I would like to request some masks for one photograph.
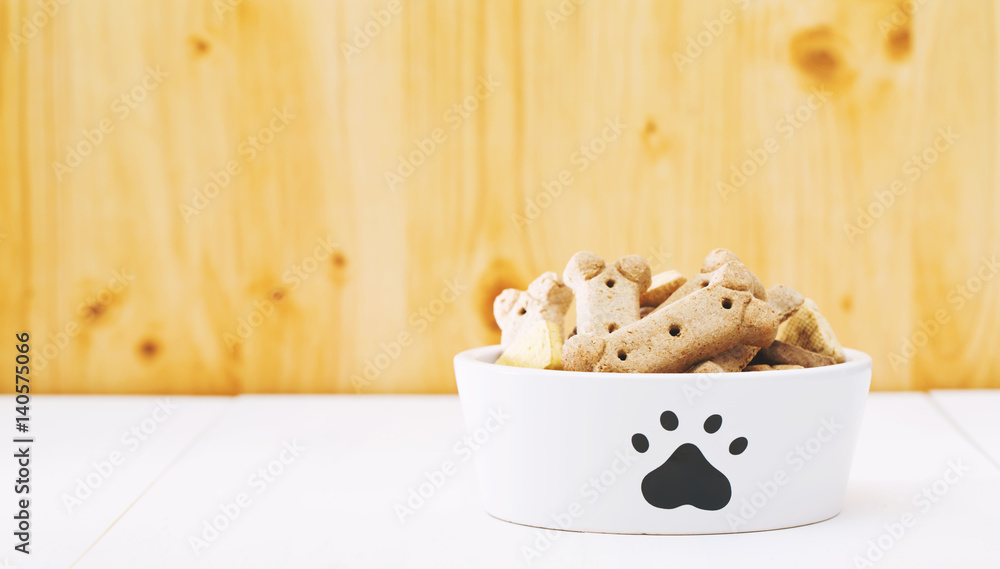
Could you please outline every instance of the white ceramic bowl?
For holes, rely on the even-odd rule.
[[[474,453],[485,508],[492,516],[516,523],[552,529],[629,534],[698,534],[744,532],[792,527],[826,520],[840,512],[871,377],[871,357],[861,352],[847,349],[847,363],[818,368],[731,374],[634,374],[592,373],[516,368],[493,364],[501,351],[498,345],[464,351],[455,357],[456,378],[467,427],[476,449]]]

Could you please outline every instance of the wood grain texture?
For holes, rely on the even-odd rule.
[[[44,19],[37,1],[0,2],[0,209],[0,331],[31,330],[36,361],[35,390],[62,393],[454,392],[451,358],[460,349],[499,341],[490,306],[500,289],[524,286],[543,270],[561,271],[573,252],[588,248],[609,259],[634,252],[649,257],[655,269],[695,272],[707,250],[722,246],[734,249],[765,283],[784,282],[816,300],[845,344],[874,355],[874,389],[1000,387],[1000,356],[992,347],[1000,327],[1000,279],[976,280],[1000,252],[998,10],[993,2],[922,2],[912,14],[888,1],[773,1],[489,2],[439,1],[394,3],[249,0],[69,3]],[[755,155],[762,163],[743,182],[729,178]],[[68,172],[69,147],[82,150],[99,138]]]

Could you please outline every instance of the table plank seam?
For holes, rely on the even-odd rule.
[[[982,455],[1000,472],[1000,463],[968,433],[940,402],[940,401],[931,394],[927,392],[927,396],[931,404],[958,433],[969,442],[972,447]]]
[[[66,569],[71,569],[78,564],[137,503],[187,454],[189,450],[206,437],[209,432],[213,430],[232,409],[236,401],[236,397],[230,396],[225,404],[205,426],[166,466],[128,505],[96,538]]]

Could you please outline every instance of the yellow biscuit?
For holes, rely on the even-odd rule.
[[[506,348],[514,342],[516,338],[542,320],[553,322],[561,328],[573,297],[572,291],[566,287],[554,272],[546,272],[533,281],[525,291],[506,289],[494,300],[494,316],[501,330],[501,346]]]
[[[786,343],[803,348],[807,350],[832,357],[836,363],[843,363],[846,359],[843,348],[829,323],[819,311],[818,307],[814,301],[807,298],[800,308],[786,321],[779,328],[776,339]]]
[[[518,367],[542,369],[562,369],[561,357],[563,340],[560,326],[552,322],[546,321],[539,321],[519,336],[502,354],[496,364]]]

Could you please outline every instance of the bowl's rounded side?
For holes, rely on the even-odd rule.
[[[833,517],[840,509],[871,374],[871,359],[864,353],[847,349],[848,362],[821,368],[732,374],[615,374],[526,369],[494,365],[499,345],[465,351],[455,357],[458,386],[468,431],[490,433],[474,454],[486,511],[501,519],[546,528],[616,533],[688,534],[762,530],[801,525]]]

